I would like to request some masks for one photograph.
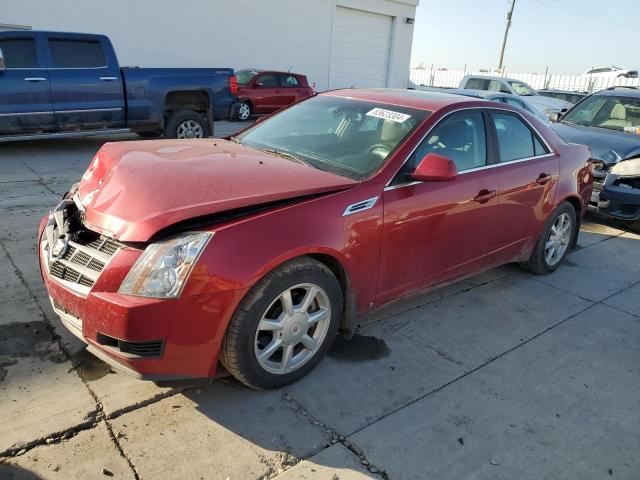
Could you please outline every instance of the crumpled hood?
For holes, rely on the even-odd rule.
[[[605,161],[607,163],[617,163],[610,153],[611,150],[615,151],[619,156],[623,160],[640,154],[640,135],[596,127],[588,127],[569,124],[568,123],[551,123],[550,126],[561,138],[567,142],[586,145],[591,149],[593,158]]]
[[[161,229],[191,218],[281,200],[342,189],[358,182],[225,140],[202,139],[198,140],[172,140],[107,143],[97,153],[81,180],[77,192],[80,201],[85,209],[85,223],[88,228],[123,241],[145,242]]]

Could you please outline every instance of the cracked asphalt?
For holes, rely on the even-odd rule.
[[[63,328],[51,308],[37,267],[36,232],[39,219],[79,177],[105,138],[0,144],[0,479],[79,478],[330,479],[354,480],[366,478],[417,479],[640,479],[640,236],[588,215],[577,248],[551,276],[534,277],[513,266],[505,266],[385,308],[367,320],[350,343],[338,338],[328,357],[305,379],[279,391],[253,392],[227,377],[207,382],[158,385],[124,376],[85,352],[81,344]],[[222,136],[243,124],[220,122],[215,131]]]

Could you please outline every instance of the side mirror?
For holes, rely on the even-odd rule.
[[[457,169],[455,163],[450,158],[434,153],[429,153],[421,160],[413,172],[409,175],[411,180],[427,182],[445,182],[454,180],[457,176]]]
[[[556,123],[560,121],[561,117],[561,113],[557,112],[554,112],[549,115],[549,121],[553,123]]]
[[[6,70],[6,65],[2,49],[0,49],[0,71],[2,71]]]

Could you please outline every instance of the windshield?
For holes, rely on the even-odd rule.
[[[324,170],[356,180],[367,178],[379,169],[391,154],[404,140],[431,112],[398,106],[331,96],[316,96],[293,106],[257,124],[252,128],[232,139],[247,146],[296,159],[318,169]]]
[[[562,118],[562,122],[585,126],[597,127],[629,132],[636,134],[640,132],[640,98],[617,96],[593,95],[577,105]]]
[[[254,70],[241,70],[236,72],[237,81],[238,85],[245,85],[251,81],[251,80],[258,72]]]
[[[534,89],[527,84],[523,82],[515,81],[509,81],[509,83],[517,94],[521,96],[533,96],[538,94]]]

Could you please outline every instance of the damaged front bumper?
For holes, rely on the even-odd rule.
[[[145,380],[171,380],[185,378],[215,377],[219,349],[228,321],[246,290],[231,290],[204,294],[186,295],[170,300],[146,298],[119,294],[118,289],[124,278],[142,252],[139,248],[129,246],[73,225],[70,219],[75,204],[66,197],[48,217],[42,218],[39,234],[39,262],[42,276],[54,311],[68,330],[88,345],[89,351],[117,369]]]
[[[609,172],[602,182],[594,182],[594,188],[591,199],[591,205],[597,208],[598,213],[614,218],[626,221],[635,221],[640,219],[640,175],[634,176],[622,176]]]

